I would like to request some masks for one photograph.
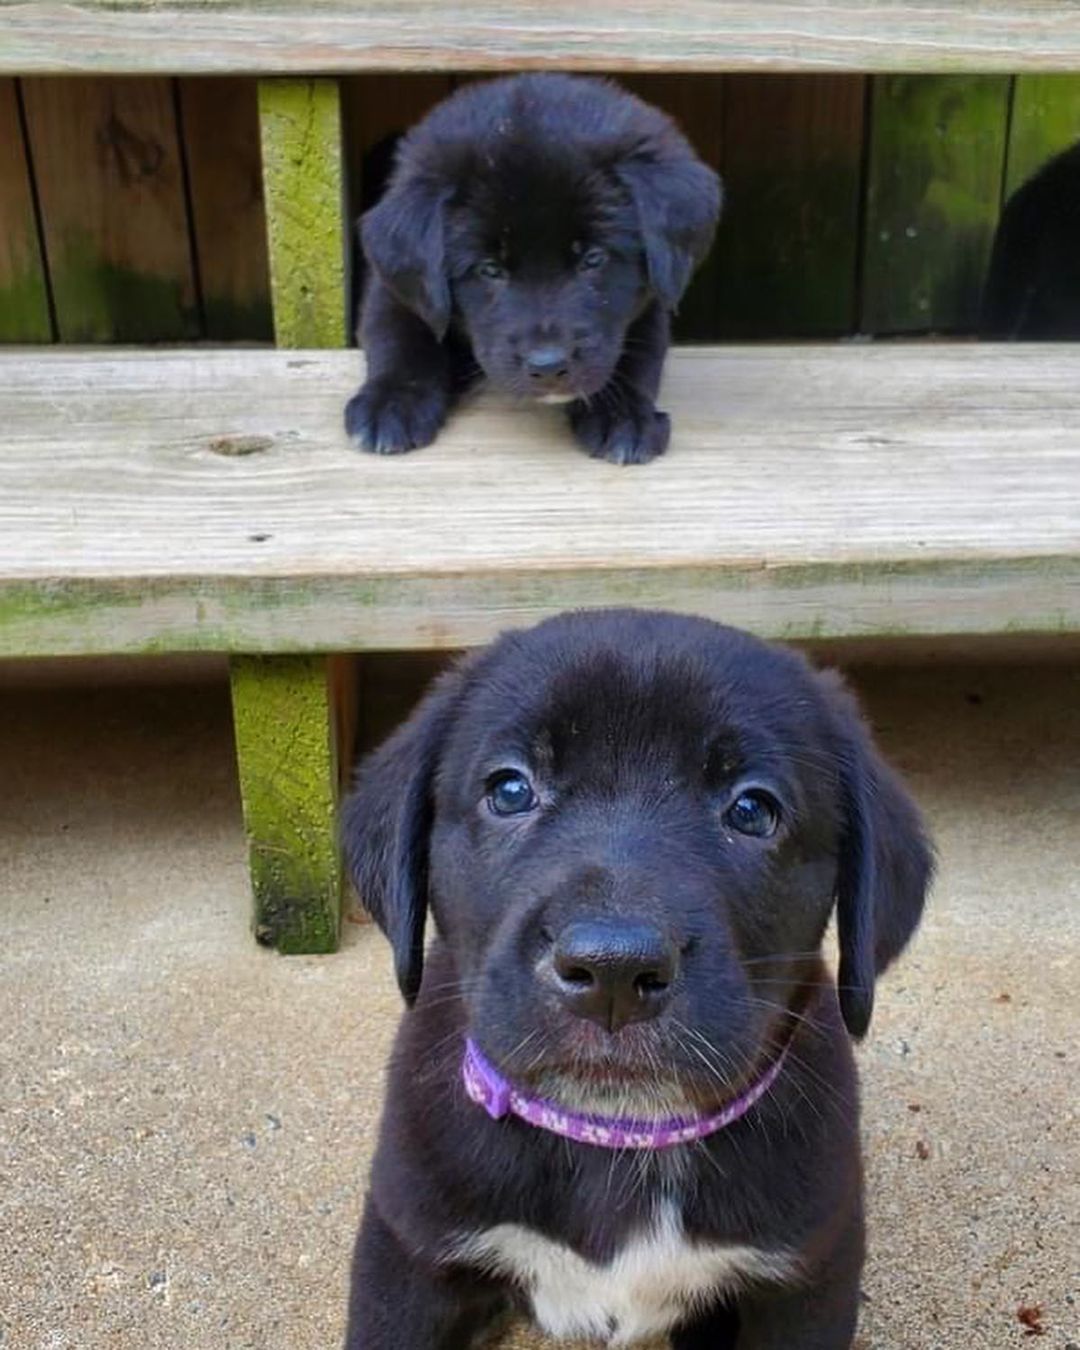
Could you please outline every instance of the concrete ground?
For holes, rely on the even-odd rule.
[[[196,672],[187,683],[142,687],[20,687],[17,671],[0,690],[0,1338],[3,1350],[329,1350],[341,1338],[346,1264],[374,1136],[383,1061],[399,1010],[384,943],[372,929],[350,924],[338,956],[284,959],[257,948],[248,935],[248,896],[225,686]],[[854,671],[886,747],[906,773],[938,836],[942,868],[927,920],[909,956],[884,983],[862,1063],[872,1240],[860,1345],[875,1350],[1002,1350],[1043,1329],[1046,1350],[1080,1345],[1080,1140],[1077,1129],[1080,920],[1080,662],[1067,665],[947,665]],[[516,1350],[545,1344],[522,1335]]]

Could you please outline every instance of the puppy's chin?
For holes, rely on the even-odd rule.
[[[539,1095],[570,1111],[645,1122],[660,1121],[693,1114],[698,1109],[675,1080],[667,1078],[651,1078],[645,1075],[638,1079],[627,1077],[607,1079],[552,1070],[536,1076],[535,1089]]]
[[[573,402],[579,396],[573,393],[553,393],[540,394],[535,399],[536,402],[547,405],[564,405]]]

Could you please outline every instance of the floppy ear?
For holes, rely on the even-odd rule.
[[[650,286],[668,310],[675,310],[698,264],[708,254],[720,214],[722,190],[719,177],[708,166],[690,155],[636,154],[620,162],[615,172],[632,198],[643,240]]]
[[[876,979],[903,950],[919,922],[933,871],[933,854],[919,812],[897,775],[885,763],[874,745],[853,698],[837,677],[825,676],[844,749],[840,780],[842,823],[837,884],[837,910],[840,959],[838,982],[841,1012],[850,1035],[861,1039],[870,1024]]]
[[[347,864],[363,904],[392,944],[397,980],[405,1001],[411,1006],[419,990],[423,964],[424,933],[428,906],[429,847],[434,811],[434,780],[444,741],[450,725],[462,679],[455,669],[439,679],[408,720],[386,742],[361,763],[352,793],[343,808],[342,833]]]
[[[400,302],[420,317],[440,341],[445,335],[450,321],[451,300],[445,265],[444,216],[449,190],[432,181],[419,178],[407,178],[398,183],[392,183],[383,199],[360,219],[360,234],[365,256],[376,274]]]

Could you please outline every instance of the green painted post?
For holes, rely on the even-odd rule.
[[[343,879],[336,829],[337,804],[351,748],[353,669],[348,657],[317,656],[235,657],[230,666],[239,772],[255,905],[254,926],[257,939],[285,953],[328,952],[338,943]],[[345,290],[342,157],[338,85],[334,80],[264,80],[259,85],[259,113],[275,333],[279,347],[340,347],[345,338]]]
[[[1002,185],[1010,77],[1006,76],[904,76],[875,77],[872,104],[870,158],[863,260],[862,330],[874,333],[972,330],[977,320],[982,283],[996,223]]]

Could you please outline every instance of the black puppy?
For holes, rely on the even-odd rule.
[[[1080,141],[1045,164],[1012,194],[1004,209],[997,230],[983,298],[980,332],[986,338],[1029,340],[1064,340],[1080,338]]]
[[[710,622],[660,613],[616,611],[561,616],[473,655],[440,679],[408,723],[363,765],[345,820],[347,849],[362,898],[392,942],[400,986],[411,1007],[400,1026],[370,1194],[354,1257],[348,1350],[461,1350],[506,1312],[526,1312],[554,1336],[589,1336],[613,1347],[665,1332],[678,1350],[844,1350],[854,1331],[864,1244],[855,1073],[848,1037],[867,1031],[876,975],[901,951],[920,917],[931,868],[930,852],[913,803],[877,753],[852,699],[834,675],[814,673],[798,655]],[[840,930],[839,997],[818,950],[835,902]],[[425,957],[424,930],[429,906],[437,934]]]
[[[433,441],[457,396],[482,375],[517,397],[568,403],[571,425],[588,453],[619,463],[643,463],[662,453],[669,437],[669,419],[653,405],[669,340],[669,316],[711,243],[720,209],[720,183],[664,114],[606,81],[540,73],[467,86],[434,109],[402,142],[388,191],[360,224],[370,274],[359,329],[367,361],[367,382],[346,408],[346,430],[360,446],[382,453],[404,452]]]

